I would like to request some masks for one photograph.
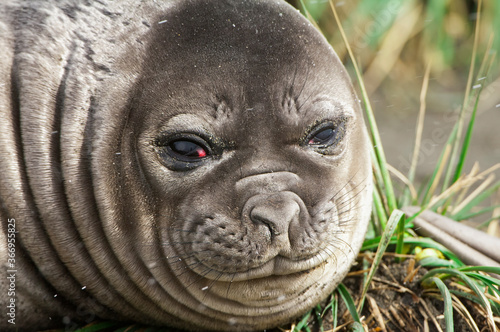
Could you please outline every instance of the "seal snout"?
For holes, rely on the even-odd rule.
[[[273,237],[287,234],[289,226],[294,220],[296,223],[299,217],[300,209],[300,205],[284,193],[275,193],[277,194],[261,195],[251,208],[249,217],[252,222],[265,224],[269,229]]]
[[[266,245],[269,258],[274,257],[278,255],[290,258],[298,256],[297,247],[297,238],[303,227],[301,225],[307,224],[310,220],[309,214],[304,203],[298,195],[289,191],[281,191],[272,193],[258,194],[251,197],[247,202],[242,212],[242,220],[253,225],[252,228],[258,230],[254,235],[256,239],[260,237],[266,239],[267,245]]]

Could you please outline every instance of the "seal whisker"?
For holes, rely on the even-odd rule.
[[[339,220],[338,223],[340,226],[344,226],[344,227],[353,224],[351,225],[356,225],[353,223],[354,219],[352,217],[351,219]]]
[[[203,241],[177,241],[173,242],[169,241],[167,242],[163,242],[159,243],[160,245],[160,246],[164,247],[176,245],[181,244],[188,244],[199,243],[203,243]],[[143,246],[153,246],[157,245],[157,242],[152,242],[150,243],[146,242],[140,245]]]
[[[210,290],[217,281],[221,278],[224,273],[223,272],[219,272],[219,274],[211,281],[209,285],[203,288],[202,290],[206,291],[205,296],[204,294],[203,300],[205,300],[209,290]]]
[[[336,237],[335,238],[335,244],[338,244],[339,242],[345,246],[341,248],[347,248],[348,248],[350,252],[355,252],[350,244],[348,243],[344,240],[340,238]],[[331,241],[330,243],[333,245],[333,244]],[[336,248],[341,249],[337,247],[336,247]]]
[[[360,210],[363,207],[359,204],[355,204],[355,205],[344,207],[344,209],[339,211],[338,211],[337,215],[339,218],[339,219],[347,213]]]
[[[324,259],[320,260],[318,264],[322,263],[324,261],[329,258],[333,259],[333,260],[337,266],[338,260],[336,253],[332,248],[336,248],[338,251],[343,252],[340,248],[335,247],[332,243],[328,243],[328,244],[325,248],[321,249],[321,252],[325,252],[325,253],[327,257]]]
[[[339,190],[335,192],[335,194],[329,199],[332,200],[342,191],[350,184],[358,173],[359,172],[359,168],[345,183]],[[364,181],[363,179],[362,183]]]
[[[200,280],[205,279],[205,277],[213,271],[215,271],[212,269],[207,267],[204,271],[198,274],[200,276],[192,282],[185,287],[188,288],[189,288],[194,285],[198,283]]]
[[[364,184],[364,182],[359,182],[359,183],[352,187],[347,191],[339,197],[336,198],[336,201],[342,201],[343,198],[348,195],[352,192],[353,192],[357,189],[359,189],[357,193],[362,192],[366,187],[366,183],[363,187],[359,188],[360,186]],[[331,200],[335,199],[335,196],[331,198]],[[353,197],[348,197],[351,198]],[[347,187],[347,184],[346,185]],[[344,187],[345,189],[345,186]]]
[[[340,209],[344,208],[345,206],[350,204],[354,201],[358,199],[360,194],[363,193],[366,187],[367,186],[363,187],[356,192],[354,191],[356,188],[355,186],[353,189],[350,193],[351,193],[351,196],[347,198],[347,199],[343,201],[341,200],[337,200],[337,208]]]
[[[336,249],[342,253],[345,257],[347,259],[349,259],[348,252],[350,252],[354,252],[354,251],[350,245],[346,242],[343,240],[339,238],[335,238],[335,241],[330,241],[329,244],[332,247]],[[347,253],[344,249],[346,249],[347,247],[348,251]],[[340,246],[340,244],[343,244],[343,246]]]
[[[175,275],[178,277],[182,276],[185,273],[194,271],[191,269],[199,265],[201,265],[205,266],[206,269],[211,270],[210,268],[203,265],[202,261],[195,261],[195,262],[188,264],[183,263],[185,265],[171,270],[174,272],[181,270],[185,270],[181,273]],[[211,271],[207,272],[208,273]]]
[[[229,294],[230,288],[232,284],[235,277],[235,273],[233,273],[231,277],[231,279],[228,284],[226,292],[226,299],[230,298],[229,297]]]

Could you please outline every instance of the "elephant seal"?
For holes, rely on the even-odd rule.
[[[363,241],[371,206],[371,174],[369,147],[359,103],[344,67],[324,38],[297,11],[284,2],[272,0],[71,1],[7,1],[1,4],[1,40],[0,151],[2,302],[1,330],[44,328],[90,322],[97,317],[193,330],[247,331],[271,328],[290,321],[326,298],[347,273]]]

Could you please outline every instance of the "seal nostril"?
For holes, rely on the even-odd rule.
[[[278,193],[273,195],[272,197],[267,197],[256,202],[249,212],[249,217],[254,223],[266,225],[272,236],[277,236],[287,234],[290,223],[298,217],[300,212],[300,207],[295,201],[288,198],[283,195]]]
[[[261,217],[257,215],[251,214],[250,218],[253,222],[266,225],[269,229],[272,235],[275,236],[280,235],[280,233],[277,229],[273,222],[273,221]]]

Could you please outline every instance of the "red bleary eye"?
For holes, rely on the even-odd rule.
[[[199,159],[200,158],[206,157],[207,154],[205,150],[200,148],[201,149],[197,149]]]
[[[185,158],[194,159],[199,159],[203,158],[207,156],[207,151],[203,147],[198,144],[191,141],[183,140],[179,140],[170,143],[170,147],[173,152]]]

